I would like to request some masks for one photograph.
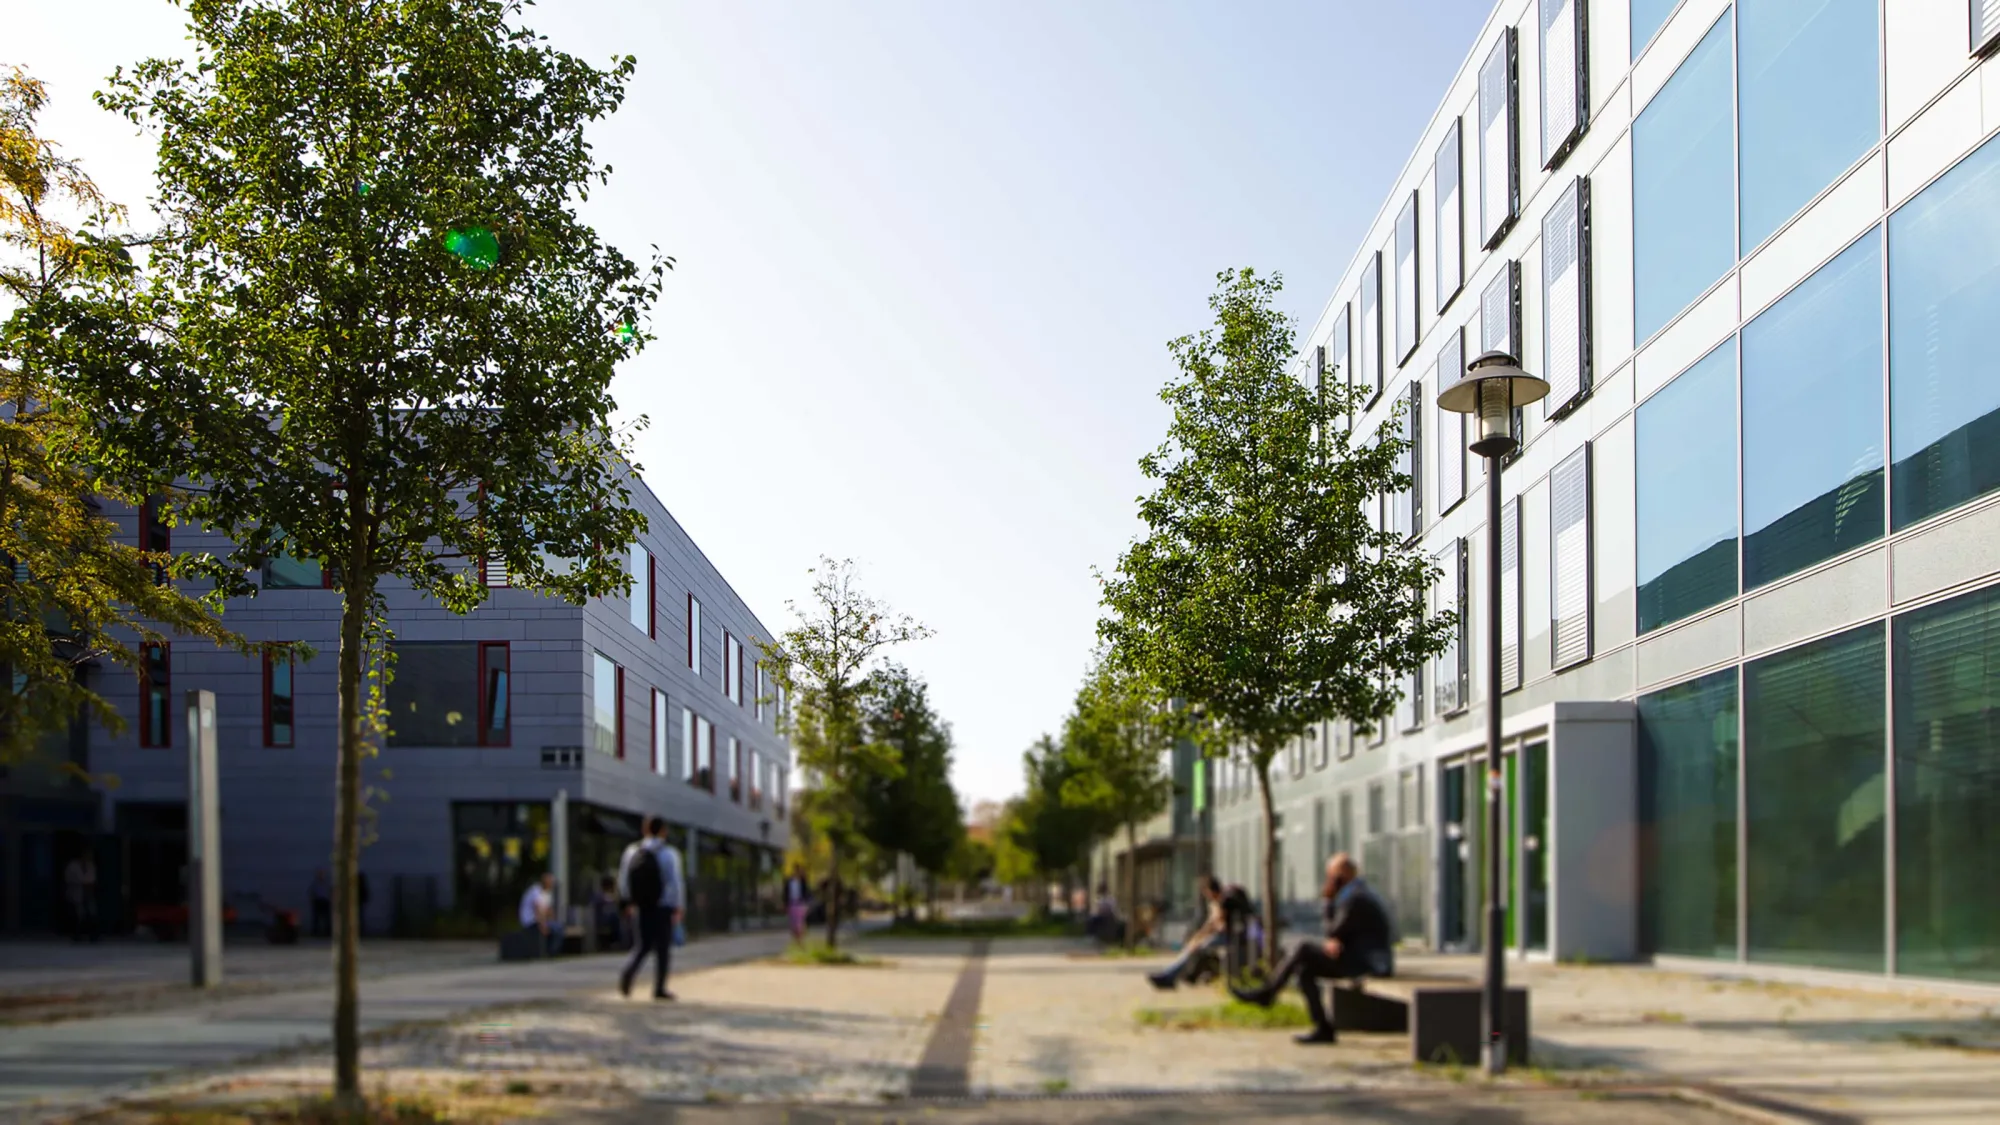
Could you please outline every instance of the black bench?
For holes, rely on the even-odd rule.
[[[1359,978],[1332,987],[1330,1015],[1337,1030],[1403,1034],[1409,1035],[1413,1062],[1468,1065],[1480,1061],[1483,1038],[1483,988],[1471,981],[1401,978]],[[1526,1065],[1529,1057],[1529,1006],[1526,988],[1509,987],[1505,994],[1509,1065]]]

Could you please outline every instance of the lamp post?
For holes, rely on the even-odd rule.
[[[1501,721],[1501,485],[1503,459],[1519,447],[1510,427],[1513,409],[1546,397],[1550,386],[1543,380],[1522,371],[1516,357],[1495,350],[1472,360],[1463,376],[1436,396],[1440,409],[1473,416],[1478,428],[1469,450],[1487,459],[1487,585],[1486,676],[1487,722],[1486,847],[1486,905],[1483,936],[1486,965],[1483,1005],[1483,1063],[1488,1074],[1500,1074],[1506,1069],[1508,1054],[1504,1013],[1505,979],[1502,890],[1503,884]]]

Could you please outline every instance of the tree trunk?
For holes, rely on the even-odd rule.
[[[1274,804],[1269,775],[1271,755],[1260,752],[1256,768],[1263,814],[1263,833],[1264,932],[1263,953],[1268,971],[1277,967],[1279,945],[1275,842],[1275,823]]]
[[[335,1071],[334,1095],[337,1105],[357,1112],[362,1104],[358,1054],[358,940],[361,920],[358,899],[360,772],[366,734],[362,702],[365,627],[370,597],[357,583],[343,582],[341,637],[337,671],[340,732],[337,750],[334,861],[334,950],[336,990],[333,1024]]]
[[[1136,823],[1128,820],[1125,825],[1128,849],[1125,892],[1127,905],[1127,916],[1124,946],[1129,951],[1136,947],[1139,912],[1137,889]]]
[[[842,890],[839,869],[840,850],[836,834],[828,833],[828,841],[830,862],[829,885],[826,914],[826,942],[829,949],[837,949],[837,933]]]

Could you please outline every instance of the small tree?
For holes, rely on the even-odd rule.
[[[519,0],[284,0],[199,0],[188,5],[195,66],[156,59],[115,75],[101,102],[157,134],[160,233],[127,317],[157,348],[150,361],[93,369],[84,387],[103,408],[104,444],[135,477],[193,481],[186,515],[236,540],[239,571],[283,554],[320,563],[341,595],[333,903],[336,941],[335,1096],[347,1111],[359,1109],[357,941],[362,758],[380,741],[390,664],[382,582],[395,577],[462,614],[483,599],[482,568],[504,569],[514,582],[580,601],[627,587],[619,555],[644,524],[627,502],[630,459],[611,426],[613,370],[646,341],[640,319],[657,294],[666,262],[635,265],[578,218],[577,205],[608,174],[585,141],[585,127],[617,109],[635,65],[628,56],[598,71],[519,25]]]
[[[76,670],[99,661],[140,670],[140,643],[161,640],[164,630],[247,652],[249,647],[220,622],[223,595],[240,584],[240,576],[205,555],[154,553],[118,541],[118,527],[98,514],[100,498],[141,505],[147,497],[129,495],[82,463],[90,448],[91,417],[59,394],[67,371],[109,341],[92,332],[92,287],[130,274],[131,256],[113,230],[126,212],[105,198],[83,169],[35,129],[46,100],[45,85],[17,67],[0,70],[0,291],[7,309],[0,332],[0,562],[0,605],[0,666],[12,674],[0,686],[0,767],[29,760],[38,742],[85,717],[116,733],[125,726],[121,715]],[[180,579],[208,579],[208,591],[192,597],[176,585]],[[64,753],[57,767],[78,774],[82,768]]]
[[[1310,387],[1288,373],[1296,355],[1293,323],[1272,306],[1282,282],[1245,271],[1222,273],[1210,302],[1217,324],[1169,345],[1181,373],[1161,394],[1175,413],[1164,444],[1140,463],[1157,488],[1140,503],[1148,534],[1128,548],[1105,588],[1101,634],[1120,656],[1213,722],[1211,746],[1241,743],[1257,779],[1264,817],[1263,880],[1267,958],[1277,955],[1277,909],[1271,762],[1285,744],[1319,722],[1343,718],[1365,725],[1384,719],[1401,696],[1395,680],[1442,651],[1455,624],[1449,613],[1425,620],[1421,594],[1436,572],[1413,541],[1375,526],[1369,507],[1412,484],[1398,463],[1407,446],[1392,415],[1370,439],[1350,433],[1341,421],[1366,409],[1365,391],[1338,378]]]
[[[1086,861],[1091,844],[1107,831],[1104,815],[1095,807],[1071,805],[1062,799],[1066,783],[1079,772],[1077,765],[1061,744],[1045,734],[1024,755],[1025,793],[1014,806],[1015,818],[1010,825],[1011,840],[1032,857],[1033,868],[1044,876],[1061,880],[1066,905],[1077,869]]]
[[[1174,789],[1171,771],[1162,767],[1163,756],[1172,751],[1176,724],[1166,698],[1129,667],[1100,654],[1077,698],[1075,711],[1066,723],[1065,750],[1075,772],[1064,781],[1060,795],[1063,804],[1095,812],[1102,823],[1123,829],[1128,849],[1124,895],[1129,920],[1125,930],[1125,947],[1132,948],[1137,939],[1137,826],[1169,807]]]
[[[829,849],[829,893],[826,913],[827,945],[837,947],[840,898],[840,853],[843,836],[861,833],[864,795],[870,786],[895,777],[902,770],[893,746],[869,740],[864,710],[877,660],[887,647],[929,636],[929,631],[907,616],[893,616],[882,603],[862,593],[855,582],[853,563],[824,557],[816,568],[810,610],[786,603],[800,622],[776,640],[754,639],[788,706],[781,708],[798,764],[816,793],[816,811],[825,823]]]
[[[889,664],[872,676],[864,705],[865,741],[894,749],[899,770],[867,779],[860,794],[864,835],[887,855],[908,854],[919,869],[934,875],[942,871],[965,827],[949,775],[952,762],[951,731],[930,706],[927,685],[900,665]]]

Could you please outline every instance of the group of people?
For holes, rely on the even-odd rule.
[[[1326,1007],[1323,986],[1327,981],[1390,976],[1394,973],[1393,932],[1387,907],[1362,878],[1357,864],[1344,852],[1328,859],[1323,887],[1324,937],[1299,941],[1273,969],[1260,987],[1250,988],[1231,983],[1231,994],[1239,1000],[1268,1008],[1295,978],[1298,982],[1313,1028],[1296,1039],[1305,1044],[1336,1043],[1338,1034]],[[1241,888],[1225,888],[1214,875],[1203,875],[1200,888],[1205,905],[1205,918],[1190,934],[1173,962],[1148,978],[1156,988],[1171,989],[1204,973],[1208,959],[1221,957],[1238,926],[1248,923],[1249,902]]]

